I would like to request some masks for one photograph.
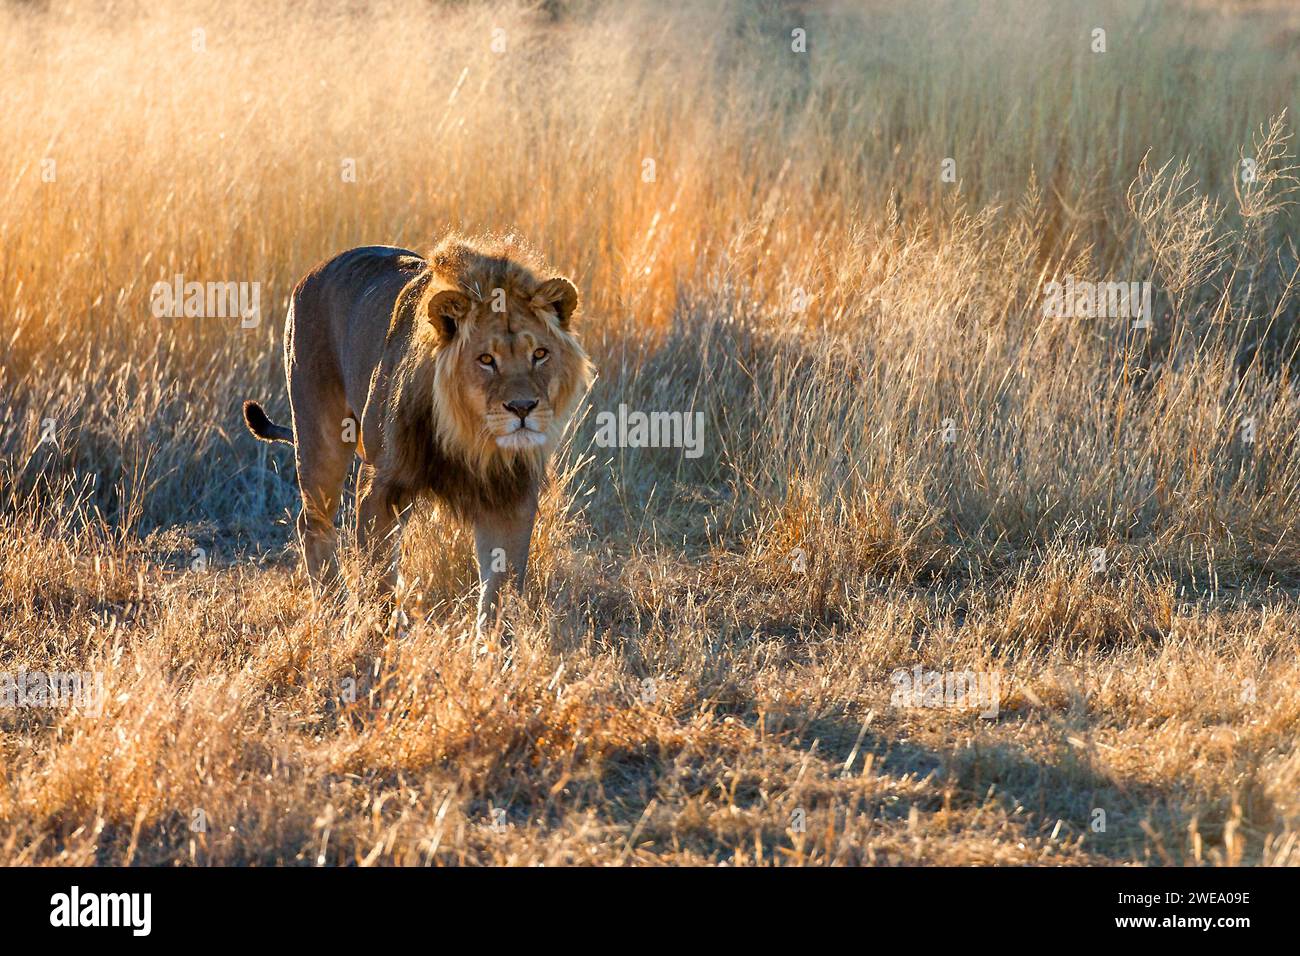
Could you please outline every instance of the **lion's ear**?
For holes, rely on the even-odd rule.
[[[555,309],[561,327],[568,327],[578,304],[578,290],[567,278],[555,277],[541,284],[532,298],[533,304],[538,307]]]
[[[468,297],[456,290],[443,290],[429,297],[427,307],[429,320],[439,332],[444,342],[448,342],[454,337],[458,325],[469,312],[470,304]]]

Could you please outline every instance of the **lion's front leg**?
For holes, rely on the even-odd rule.
[[[377,572],[376,589],[381,600],[388,600],[397,586],[401,535],[401,514],[405,504],[404,496],[377,476],[375,467],[363,463],[358,484],[357,535],[365,566]]]
[[[500,591],[512,570],[517,591],[523,592],[531,536],[537,509],[536,496],[531,497],[517,509],[502,515],[483,515],[475,522],[474,533],[480,583],[480,595],[475,629],[480,634],[487,630],[495,630],[501,621]]]

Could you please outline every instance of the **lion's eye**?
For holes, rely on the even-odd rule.
[[[489,353],[484,353],[479,356],[477,360],[480,364],[486,367],[492,367],[495,363],[494,357]]]
[[[532,355],[535,362],[539,362],[543,360],[549,355],[545,348],[537,348]]]

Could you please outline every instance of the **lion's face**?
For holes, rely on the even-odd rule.
[[[550,427],[554,419],[554,398],[561,378],[555,371],[563,359],[558,359],[555,343],[544,322],[519,310],[507,318],[486,316],[477,323],[470,341],[458,360],[466,366],[463,376],[474,405],[482,407],[485,427],[499,448],[522,449],[546,444]]]
[[[429,311],[442,340],[434,398],[444,421],[453,422],[463,440],[485,458],[492,449],[505,456],[530,451],[545,453],[552,450],[573,407],[590,378],[590,362],[568,327],[577,303],[577,291],[567,279],[556,278],[540,284],[535,290],[497,291],[478,302],[458,291],[443,291],[430,298]]]

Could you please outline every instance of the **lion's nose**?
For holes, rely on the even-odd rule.
[[[522,420],[526,419],[529,413],[538,406],[538,400],[524,400],[516,399],[504,403],[504,407],[508,410],[514,413]]]

